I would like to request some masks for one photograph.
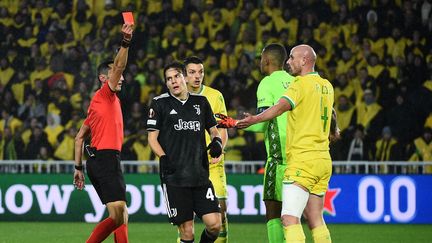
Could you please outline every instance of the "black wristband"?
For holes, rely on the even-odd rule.
[[[82,171],[83,169],[83,165],[76,165],[73,167],[77,170],[78,170]]]
[[[128,40],[124,38],[123,37],[121,44],[122,47],[127,48],[128,48],[130,44],[130,40]]]
[[[219,137],[214,137],[213,140],[214,141],[218,142],[222,148],[222,139]]]

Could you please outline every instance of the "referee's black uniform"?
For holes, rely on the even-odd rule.
[[[162,185],[166,197],[167,211],[172,223],[179,225],[185,221],[193,219],[193,215],[188,211],[193,210],[199,217],[207,213],[215,212],[219,212],[219,208],[217,199],[214,195],[214,190],[209,178],[209,163],[207,153],[205,135],[206,131],[217,125],[209,103],[204,96],[190,93],[187,100],[182,101],[174,97],[168,92],[154,98],[149,111],[147,123],[147,130],[151,131],[159,130],[158,141],[164,151],[169,159],[167,162],[161,160],[160,169],[160,173]],[[186,215],[182,214],[186,211]]]

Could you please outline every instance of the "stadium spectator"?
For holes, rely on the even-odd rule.
[[[410,147],[411,149],[412,154],[410,158],[409,157],[409,161],[432,161],[432,128],[428,127],[425,127],[422,136],[421,136],[417,138],[413,141],[413,145]],[[432,166],[424,166],[424,169],[423,173],[430,174],[432,174]],[[419,173],[420,172],[421,173],[422,171],[412,171],[411,169],[411,172]],[[420,170],[423,170],[423,168],[419,166]]]
[[[98,68],[98,78],[101,83],[101,88],[95,93],[90,104],[87,117],[75,138],[75,161],[74,184],[78,190],[82,190],[84,186],[84,178],[82,162],[82,152],[84,139],[91,134],[91,147],[86,149],[89,153],[89,158],[86,164],[88,175],[102,203],[106,205],[110,216],[97,225],[86,242],[101,242],[114,231],[114,237],[116,242],[128,242],[127,227],[127,223],[128,217],[126,205],[126,187],[120,165],[120,154],[123,141],[123,119],[121,111],[120,101],[116,94],[117,92],[121,91],[123,79],[122,74],[126,67],[129,47],[131,41],[133,29],[133,25],[124,24],[121,29],[123,36],[120,48],[113,62],[109,61],[100,64]]]
[[[6,126],[1,134],[0,143],[0,148],[1,150],[0,155],[2,160],[14,160],[23,159],[23,156],[24,144],[22,140],[17,134],[15,136],[12,132],[11,128],[7,127]]]
[[[334,96],[333,87],[329,81],[320,77],[314,70],[315,66],[316,54],[312,47],[303,44],[292,48],[287,62],[291,74],[297,76],[296,81],[291,84],[285,93],[276,104],[257,115],[253,116],[247,113],[245,118],[237,122],[237,127],[244,128],[257,123],[269,120],[278,116],[289,110],[287,125],[287,165],[282,190],[282,205],[281,218],[284,229],[285,242],[305,242],[305,236],[300,221],[303,213],[308,220],[308,225],[311,230],[314,242],[331,242],[330,233],[324,221],[323,216],[324,195],[327,190],[332,171],[332,165],[329,150],[329,141],[330,125],[333,121],[332,111]]]
[[[23,124],[21,120],[15,117],[14,116],[8,109],[10,107],[4,107],[1,114],[2,118],[0,121],[0,132],[1,132],[7,127],[9,127],[11,130],[12,134],[16,134],[14,133],[17,132],[22,128]]]
[[[147,123],[148,139],[150,146],[160,161],[160,178],[167,206],[167,212],[170,222],[178,227],[180,234],[180,242],[194,242],[194,224],[193,220],[195,214],[204,221],[205,227],[202,233],[200,242],[214,242],[218,237],[221,227],[221,218],[219,204],[212,183],[209,178],[209,163],[207,153],[207,146],[205,138],[205,130],[210,133],[211,142],[208,147],[210,149],[211,163],[217,163],[222,153],[222,141],[210,105],[204,96],[195,95],[188,92],[186,82],[184,77],[185,73],[184,65],[178,62],[174,62],[164,67],[164,76],[169,92],[154,98],[150,107]]]
[[[29,141],[26,147],[25,154],[25,158],[31,160],[32,160],[36,159],[41,147],[47,147],[51,149],[53,149],[48,141],[46,133],[43,130],[42,125],[38,124],[32,129],[32,133],[30,136]]]
[[[383,161],[387,161],[398,160],[399,151],[395,151],[398,149],[398,142],[392,135],[392,131],[390,127],[389,126],[385,126],[382,131],[382,133],[381,138],[376,141],[375,146],[375,155],[374,160],[378,162]],[[381,173],[386,174],[390,172],[390,173],[394,173],[394,168],[393,166],[387,167],[389,166],[380,165],[375,173]]]
[[[47,116],[47,124],[44,129],[44,130],[47,135],[48,140],[52,147],[56,147],[58,144],[58,136],[64,131],[64,127],[60,124],[61,119],[59,115],[51,113],[50,112]]]
[[[74,152],[75,139],[74,139],[77,132],[77,130],[74,126],[70,128],[65,130],[63,134],[62,135],[62,139],[59,139],[58,144],[53,154],[56,159],[61,160],[73,160],[74,158]]]
[[[42,101],[37,99],[33,93],[29,93],[25,101],[22,105],[19,106],[17,113],[18,117],[23,120],[29,120],[33,118],[40,119],[45,119],[46,115],[46,108],[42,102]],[[39,82],[38,80],[37,83]]]
[[[344,135],[345,135],[342,140],[345,146],[341,146],[345,152],[346,156],[341,157],[340,160],[355,161],[370,161],[373,157],[373,153],[372,146],[370,139],[366,136],[364,127],[361,125],[357,125],[351,129],[348,129]],[[356,166],[354,171],[352,166],[347,166],[345,172],[348,173],[365,173],[365,166]]]
[[[361,124],[365,129],[366,133],[370,136],[376,136],[380,133],[370,127],[378,128],[382,125],[383,116],[382,107],[376,102],[374,93],[369,89],[365,89],[363,97],[363,102],[357,105],[356,109],[357,115],[357,124]]]
[[[347,73],[348,86],[354,86],[355,96],[349,98],[353,104],[358,104],[363,99],[363,91],[368,88],[372,90],[385,115],[394,104],[394,96],[403,88],[404,103],[416,108],[413,117],[412,137],[420,136],[431,104],[431,89],[423,88],[432,73],[431,29],[432,25],[430,1],[300,1],[296,0],[255,2],[251,1],[199,1],[173,3],[153,1],[147,4],[128,1],[108,1],[108,8],[123,11],[125,7],[138,15],[137,28],[135,34],[136,54],[130,56],[129,63],[137,65],[142,76],[138,79],[142,87],[151,80],[152,85],[140,98],[144,106],[150,97],[161,92],[164,87],[159,70],[174,57],[162,48],[162,31],[174,17],[182,30],[178,35],[187,37],[179,40],[188,44],[185,53],[194,53],[206,60],[206,84],[216,87],[224,94],[228,110],[233,109],[231,100],[244,95],[243,89],[237,90],[238,84],[233,80],[241,80],[238,74],[246,73],[247,69],[252,70],[248,76],[248,87],[254,87],[262,77],[254,67],[257,60],[254,53],[265,45],[256,39],[255,23],[262,11],[271,17],[274,27],[271,31],[264,31],[261,37],[265,40],[276,39],[288,47],[298,42],[305,32],[309,39],[319,44],[316,48],[318,53],[317,70],[332,81],[339,77],[335,74],[344,69],[338,65],[346,62],[343,51],[350,50],[355,61]],[[88,96],[92,96],[93,78],[81,77],[81,65],[91,64],[87,73],[95,70],[98,63],[108,57],[105,48],[118,48],[116,37],[117,29],[115,24],[120,18],[105,16],[101,27],[83,36],[74,36],[77,12],[85,13],[83,26],[99,27],[96,16],[104,15],[105,1],[10,1],[1,2],[0,17],[0,52],[15,72],[7,84],[0,87],[0,93],[4,94],[10,89],[19,105],[23,104],[28,96],[31,87],[36,97],[35,104],[46,108],[49,96],[46,92],[48,79],[54,74],[47,65],[60,57],[66,65],[60,71],[72,74],[75,79],[74,93],[81,81],[86,83]],[[216,12],[220,12],[221,22],[229,26],[222,31],[217,31],[219,39],[228,40],[235,54],[231,59],[240,60],[235,69],[222,75],[220,70],[221,54],[210,49],[209,24],[213,22]],[[375,80],[368,73],[368,59],[373,53],[379,57],[376,66],[384,66],[381,77]],[[240,105],[253,110],[255,97],[249,97],[241,100]],[[376,139],[383,128],[372,124],[369,128]],[[86,112],[87,97],[81,101],[73,100],[74,110],[78,102]],[[193,37],[195,44],[190,43],[191,24],[199,35]],[[26,41],[37,39],[29,47],[21,48],[18,41],[22,44]],[[243,55],[248,55],[247,65],[240,63]],[[387,68],[391,79],[383,76]],[[62,122],[67,123],[70,117],[62,117]],[[31,118],[24,116],[19,118],[26,122]],[[154,58],[156,66],[147,65]],[[35,87],[35,79],[39,80],[40,87]],[[399,130],[391,128],[396,137]],[[27,29],[28,38],[23,36]],[[396,85],[397,89],[387,88]],[[168,45],[169,50],[175,45]],[[46,63],[41,66],[41,59]],[[94,49],[87,53],[89,47]],[[246,133],[240,136],[251,136]],[[152,13],[151,18],[146,11]]]

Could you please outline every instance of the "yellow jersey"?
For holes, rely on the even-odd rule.
[[[298,76],[290,86],[283,96],[291,105],[291,111],[287,112],[288,116],[286,142],[287,163],[300,161],[304,161],[316,159],[330,159],[329,148],[329,135],[333,104],[334,102],[334,91],[333,87],[329,81],[320,77],[316,71],[303,76]]]
[[[215,89],[205,85],[201,85],[203,86],[198,94],[205,96],[209,102],[211,107],[214,114],[219,113],[226,115],[227,115],[227,111],[224,98],[222,94],[222,93]],[[211,141],[210,136],[207,132],[206,135],[206,142],[207,146]],[[222,163],[223,159],[223,157],[221,161]]]

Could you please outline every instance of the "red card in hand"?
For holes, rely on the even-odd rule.
[[[122,13],[123,17],[124,23],[130,25],[134,25],[134,20],[132,12],[124,12]]]

